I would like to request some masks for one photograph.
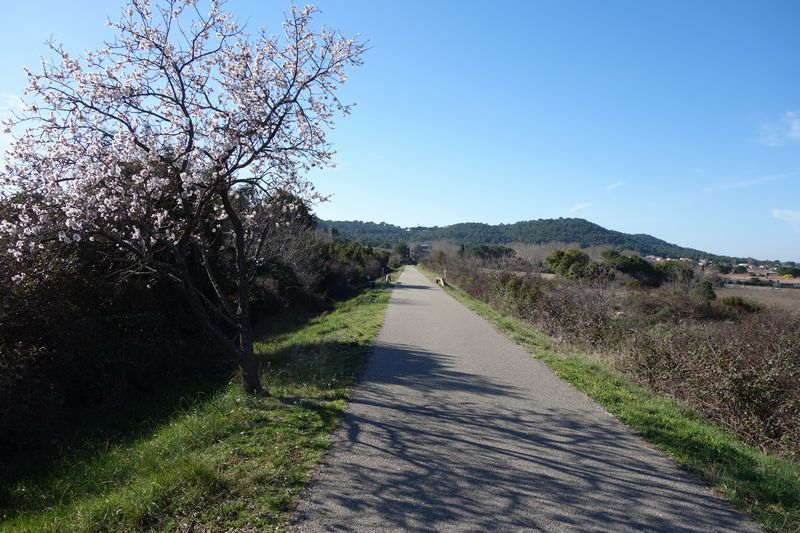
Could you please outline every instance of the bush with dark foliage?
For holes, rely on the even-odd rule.
[[[21,263],[7,254],[8,244],[0,241],[0,436],[0,454],[4,458],[19,451],[45,447],[62,434],[110,417],[128,401],[160,394],[164,387],[174,388],[185,382],[213,379],[227,379],[233,372],[235,362],[225,357],[194,319],[180,295],[167,280],[130,277],[120,279],[103,242],[85,242],[66,244],[54,242],[35,259],[46,262],[49,271],[45,277],[13,281],[19,273],[35,271],[24,257]],[[352,294],[385,272],[389,255],[358,243],[345,241],[315,230],[310,214],[303,223],[281,226],[283,234],[275,236],[276,250],[267,251],[251,298],[257,320],[268,321],[273,314],[283,312],[309,313],[326,308],[332,301]],[[6,203],[0,205],[1,217],[14,217],[13,205]],[[223,245],[216,261],[230,261]]]

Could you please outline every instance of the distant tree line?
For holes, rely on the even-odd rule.
[[[469,255],[485,260],[509,258],[515,256],[516,252],[511,248],[500,245],[480,244],[482,245],[461,245],[459,252],[459,255],[463,257]]]
[[[752,259],[716,255],[675,245],[646,234],[628,234],[607,229],[581,218],[560,218],[523,221],[511,224],[492,225],[480,223],[461,223],[443,227],[420,227],[404,228],[390,224],[357,221],[320,221],[321,227],[331,228],[342,235],[375,246],[390,248],[398,242],[445,240],[470,246],[513,243],[539,244],[551,242],[562,242],[575,243],[583,247],[606,245],[637,252],[641,254],[675,258],[683,257],[695,260],[708,259],[727,264],[747,262]]]

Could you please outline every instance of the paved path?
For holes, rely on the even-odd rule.
[[[295,516],[299,532],[343,531],[652,531],[759,531],[755,525],[638,438],[580,392],[558,379],[541,363],[430,282],[413,268],[407,268],[392,296],[383,329],[378,338],[363,379],[334,438],[335,444]]]

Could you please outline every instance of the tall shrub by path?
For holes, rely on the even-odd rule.
[[[660,323],[644,330],[632,330],[622,339],[618,348],[623,355],[618,361],[619,366],[655,391],[670,394],[699,407],[710,418],[743,437],[748,442],[787,453],[800,459],[800,422],[797,415],[800,410],[800,328],[796,318],[781,312],[747,313],[735,321],[710,321],[706,320],[684,321],[678,324]]]
[[[36,255],[17,260],[4,251],[9,248],[0,235],[0,436],[0,454],[5,465],[19,463],[18,453],[41,451],[74,431],[107,431],[108,426],[137,423],[129,411],[145,398],[156,397],[179,387],[204,385],[225,380],[232,375],[233,357],[225,357],[187,307],[181,294],[171,283],[134,276],[120,278],[111,244],[102,241],[46,242]],[[331,300],[352,295],[385,270],[388,254],[315,231],[311,217],[302,219],[279,208],[286,199],[277,202],[270,220],[275,226],[267,261],[258,268],[251,300],[254,321],[269,321],[281,313],[309,314],[329,307]],[[0,200],[0,215],[7,219],[14,217],[14,207]],[[203,285],[202,265],[195,261],[192,268],[195,284]],[[224,249],[210,259],[224,265],[229,259]],[[37,260],[49,265],[46,275],[41,273]],[[22,272],[27,273],[23,282],[11,281]],[[226,281],[220,288],[231,291],[232,282]]]
[[[150,284],[132,279],[121,282],[110,275],[110,265],[102,263],[103,250],[87,242],[66,244],[52,243],[37,255],[37,260],[52,260],[48,275],[43,277],[28,276],[22,284],[10,281],[26,265],[0,252],[0,435],[0,454],[5,464],[12,464],[15,451],[42,448],[58,437],[63,431],[108,417],[128,400],[156,394],[159,387],[184,381],[188,378],[226,371],[233,361],[220,357],[191,315],[186,313],[180,297],[169,284]]]

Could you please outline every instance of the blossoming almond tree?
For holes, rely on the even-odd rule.
[[[261,253],[274,234],[274,217],[261,216],[277,192],[309,201],[319,198],[305,176],[312,168],[327,165],[333,154],[325,135],[336,115],[350,111],[337,97],[338,86],[346,80],[345,69],[360,64],[365,45],[329,29],[312,30],[313,7],[290,9],[277,36],[262,30],[250,37],[217,0],[160,0],[130,0],[118,21],[110,22],[116,37],[99,50],[73,57],[61,45],[49,43],[56,59],[43,63],[39,72],[28,71],[27,108],[5,126],[23,129],[10,149],[0,182],[4,194],[24,198],[14,219],[0,222],[0,231],[13,243],[11,252],[21,258],[37,252],[49,238],[70,242],[86,239],[113,244],[127,273],[172,279],[205,329],[240,361],[245,391],[263,394],[254,348],[248,296]],[[233,288],[227,291],[213,257],[222,247],[232,250]]]

